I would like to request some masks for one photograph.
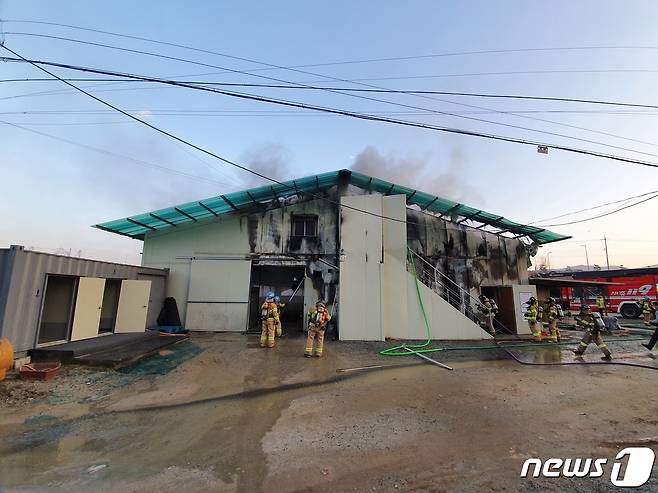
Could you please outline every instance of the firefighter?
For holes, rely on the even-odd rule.
[[[638,302],[638,304],[642,312],[644,320],[644,325],[650,327],[651,325],[651,320],[652,308],[650,298],[649,296],[644,296],[643,299]]]
[[[261,307],[262,332],[260,338],[260,346],[271,348],[275,346],[275,330],[279,321],[279,317],[278,308],[275,302],[273,292],[267,292],[265,301]]]
[[[495,337],[495,331],[493,323],[493,320],[495,316],[495,311],[492,303],[483,293],[479,297],[478,311],[479,313],[480,325],[490,334]]]
[[[560,340],[560,333],[557,325],[558,325],[559,314],[557,304],[555,298],[549,297],[548,301],[548,305],[545,313],[547,318],[549,331],[549,336],[548,340],[551,342],[556,343]]]
[[[317,357],[321,357],[323,353],[323,346],[325,329],[331,317],[326,308],[325,301],[319,300],[314,307],[309,310],[308,317],[308,334],[304,356],[310,358],[313,354]],[[314,348],[314,340],[315,342],[315,351]]]
[[[542,342],[541,330],[541,326],[537,323],[538,309],[538,303],[535,297],[530,297],[526,304],[528,307],[523,317],[528,321],[529,327],[532,333],[533,341],[538,342]]]
[[[605,299],[603,295],[599,294],[596,298],[596,303],[598,310],[601,314],[603,317],[606,313],[605,312],[606,307],[605,306]]]
[[[584,328],[585,333],[577,349],[573,349],[574,354],[578,356],[582,356],[590,343],[594,341],[604,355],[601,359],[608,360],[612,359],[611,354],[601,334],[600,329],[596,324],[592,316],[590,305],[583,304],[581,308],[580,316],[576,320],[577,324]]]
[[[279,296],[275,296],[274,299],[275,304],[277,305],[278,313],[279,318],[278,319],[275,330],[276,330],[276,337],[281,337],[282,335],[282,324],[281,319],[284,307],[285,307],[285,303],[281,303],[281,299]]]
[[[656,325],[656,329],[655,329],[654,333],[650,339],[649,343],[641,345],[651,351],[658,342],[658,302],[653,303],[654,314],[654,318],[651,322],[651,324]]]

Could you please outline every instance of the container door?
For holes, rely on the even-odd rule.
[[[105,279],[89,277],[83,277],[79,279],[71,335],[72,341],[97,337],[99,330],[105,283]]]
[[[151,285],[151,281],[143,280],[123,280],[121,286],[115,329],[114,333],[145,332]]]

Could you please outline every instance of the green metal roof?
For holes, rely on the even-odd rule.
[[[143,240],[145,233],[172,228],[180,224],[190,223],[237,211],[251,211],[266,206],[270,201],[297,195],[311,195],[324,191],[338,184],[341,177],[348,183],[360,188],[389,195],[406,195],[408,205],[417,205],[420,209],[442,215],[459,223],[466,221],[477,223],[481,228],[489,227],[492,233],[509,234],[515,237],[528,237],[539,245],[571,238],[538,227],[525,225],[511,221],[501,216],[410,188],[395,184],[350,170],[340,170],[231,193],[94,225],[102,230]]]

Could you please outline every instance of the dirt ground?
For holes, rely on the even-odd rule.
[[[519,478],[521,467],[526,458],[608,458],[610,463],[622,447],[647,445],[658,451],[658,370],[616,365],[523,366],[500,350],[463,350],[434,353],[433,357],[455,368],[451,372],[415,358],[383,358],[377,352],[387,344],[327,342],[325,358],[302,358],[302,339],[283,338],[273,350],[259,349],[256,337],[237,334],[200,334],[133,367],[119,372],[87,367],[67,367],[53,382],[25,382],[12,377],[0,384],[0,491],[55,491],[152,492],[156,491],[285,492],[409,491],[426,492],[461,491],[616,491],[605,474],[602,478]],[[637,342],[609,343],[615,354],[637,352],[636,361],[654,363]],[[657,465],[650,481],[637,491],[658,491]],[[362,371],[336,371],[367,365],[387,365],[382,369]],[[523,349],[526,353],[551,351],[559,356],[561,349]],[[595,346],[590,347],[588,360],[599,361]],[[554,357],[529,359],[555,362]]]

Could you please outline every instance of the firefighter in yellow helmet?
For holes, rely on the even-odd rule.
[[[558,325],[559,312],[555,298],[549,296],[546,312],[547,319],[548,323],[549,333],[549,342],[557,343],[560,338],[560,333],[557,325]]]
[[[275,346],[275,329],[279,321],[278,307],[275,302],[273,292],[267,292],[265,301],[261,307],[262,332],[260,338],[260,346],[271,348]]]
[[[323,346],[325,330],[328,322],[332,318],[326,308],[326,304],[320,300],[316,304],[308,313],[308,334],[304,356],[310,358],[313,354],[317,357],[321,357],[323,353]]]
[[[274,300],[277,306],[279,318],[275,328],[276,333],[276,337],[281,337],[282,335],[282,324],[281,319],[284,307],[285,307],[285,303],[281,302],[281,298],[278,296],[274,296]]]
[[[478,311],[478,318],[480,322],[481,327],[485,330],[490,334],[495,337],[496,334],[493,322],[495,315],[495,311],[493,307],[492,301],[486,295],[482,294],[479,297],[479,302],[477,307]]]
[[[533,337],[533,341],[538,342],[542,342],[541,329],[541,324],[537,322],[538,310],[538,303],[535,297],[530,297],[526,304],[528,306],[524,315],[525,320],[529,323],[529,327]]]
[[[580,342],[579,347],[573,351],[577,356],[581,356],[587,348],[590,342],[595,342],[604,355],[601,359],[608,360],[612,359],[611,354],[601,334],[600,329],[595,322],[589,305],[583,304],[581,308],[580,316],[575,319],[578,325],[584,328],[585,334]]]
[[[642,300],[638,301],[638,305],[639,305],[643,315],[644,321],[644,325],[651,328],[651,315],[653,311],[651,304],[650,296],[644,296]]]

